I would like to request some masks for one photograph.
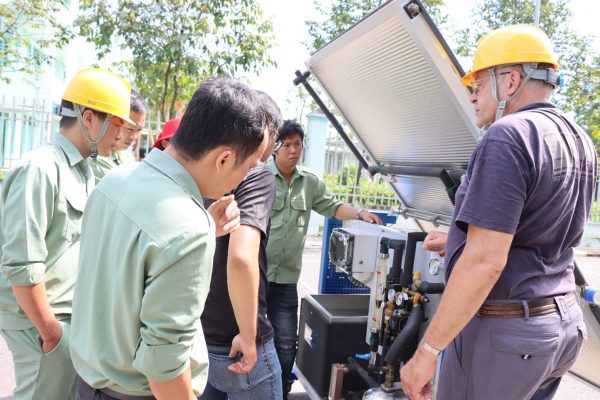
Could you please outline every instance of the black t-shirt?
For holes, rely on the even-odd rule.
[[[257,228],[261,233],[259,253],[259,266],[260,272],[257,329],[257,343],[261,344],[273,338],[273,328],[266,315],[267,311],[267,293],[268,287],[266,250],[272,206],[275,195],[275,177],[266,165],[261,165],[250,170],[245,180],[233,191],[240,213],[240,224]],[[210,290],[201,319],[207,345],[230,346],[233,339],[239,332],[228,291],[227,280],[227,266],[229,235],[217,238],[213,264],[213,268]],[[205,200],[206,207],[213,201]]]

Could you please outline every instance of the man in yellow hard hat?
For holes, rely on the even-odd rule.
[[[76,376],[69,353],[69,337],[71,314],[71,304],[78,265],[80,231],[82,215],[88,196],[94,185],[94,179],[88,161],[89,156],[109,155],[114,151],[120,126],[129,119],[130,86],[119,76],[101,69],[86,69],[78,73],[68,84],[61,103],[59,132],[49,144],[30,153],[5,179],[0,196],[0,270],[0,331],[13,355],[16,379],[14,399],[74,399]]]
[[[136,162],[136,158],[130,149],[137,145],[138,138],[145,125],[148,114],[150,110],[147,102],[139,92],[132,88],[130,99],[130,110],[129,117],[132,122],[124,122],[120,129],[120,138],[117,142],[115,151],[107,157],[99,156],[91,165],[93,171],[97,182],[112,169],[120,165]]]
[[[472,88],[471,101],[475,110],[477,126],[487,131],[471,157],[467,172],[456,194],[455,214],[448,235],[432,231],[425,240],[424,247],[430,251],[446,251],[447,285],[439,307],[413,357],[401,370],[402,387],[411,399],[431,398],[431,384],[440,352],[445,349],[439,378],[437,398],[446,400],[497,399],[549,399],[554,396],[562,376],[575,362],[586,332],[576,293],[573,248],[579,244],[590,210],[597,172],[596,154],[590,137],[570,118],[550,103],[550,98],[559,81],[558,64],[549,39],[541,29],[526,25],[517,25],[494,30],[479,41],[472,68],[462,81]]]

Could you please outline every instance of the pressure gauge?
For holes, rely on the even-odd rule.
[[[429,263],[429,271],[432,275],[436,275],[439,273],[441,266],[441,261],[437,258],[431,258],[430,262]]]
[[[396,298],[396,305],[398,306],[402,306],[409,298],[408,294],[403,292],[399,292]]]
[[[393,289],[389,289],[388,294],[388,301],[394,301],[396,297],[396,291],[392,288]]]

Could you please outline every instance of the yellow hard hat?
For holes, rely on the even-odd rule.
[[[118,117],[130,123],[135,124],[129,117],[130,109],[130,98],[131,86],[120,76],[109,71],[97,68],[89,68],[81,71],[70,81],[66,89],[62,98],[76,104]]]
[[[478,43],[471,71],[462,78],[462,82],[467,86],[471,86],[476,72],[499,65],[506,65],[528,63],[545,63],[553,65],[555,71],[558,71],[559,65],[550,40],[544,31],[536,26],[528,25],[513,25],[494,30],[481,38]]]

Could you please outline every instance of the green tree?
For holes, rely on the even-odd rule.
[[[324,20],[314,21],[307,21],[308,32],[311,37],[311,41],[306,44],[309,50],[315,50],[320,48],[347,29],[356,22],[364,17],[385,1],[379,0],[336,0],[323,2],[322,0],[315,0],[315,8],[320,15],[324,16]],[[445,0],[422,0],[428,12],[436,24],[441,25],[445,24],[446,18],[440,10]]]
[[[254,0],[174,0],[170,1],[122,0],[116,4],[98,0],[82,0],[80,6],[82,12],[76,22],[81,35],[96,46],[98,57],[102,58],[112,50],[115,44],[132,52],[133,60],[121,62],[121,66],[132,74],[136,86],[146,97],[153,108],[161,112],[164,120],[174,117],[177,102],[189,98],[202,79],[217,74],[234,74],[240,70],[258,72],[263,66],[276,64],[267,54],[273,39],[272,23],[264,17],[261,7]]]
[[[2,2],[0,6],[0,80],[10,83],[12,74],[19,72],[32,75],[40,72],[42,68],[50,62],[53,58],[48,50],[54,48],[60,48],[69,42],[73,35],[68,26],[59,22],[57,16],[64,11],[65,6],[62,0],[17,0],[16,1]]]
[[[540,26],[548,35],[554,43],[566,84],[556,92],[554,101],[563,109],[574,113],[576,119],[595,139],[597,149],[600,149],[600,112],[597,106],[600,102],[600,59],[598,54],[593,53],[590,37],[582,37],[571,29],[572,14],[568,6],[569,0],[541,0]],[[533,24],[534,1],[512,0],[484,0],[473,10],[471,26],[458,32],[456,40],[459,44],[455,52],[462,56],[471,58],[476,48],[477,39],[494,29],[512,24]]]

